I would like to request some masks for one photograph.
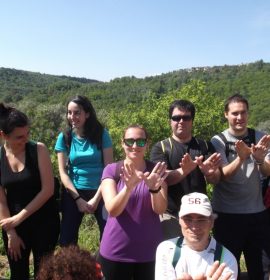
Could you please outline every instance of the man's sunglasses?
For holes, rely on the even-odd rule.
[[[136,141],[136,146],[139,147],[144,147],[146,145],[147,139],[143,138],[133,139],[135,138],[126,138],[128,139],[124,139],[123,142],[124,142],[126,146],[131,147],[133,146]]]
[[[192,120],[192,116],[190,115],[175,115],[171,117],[172,120],[176,122],[179,122],[181,120],[186,121],[190,121]]]

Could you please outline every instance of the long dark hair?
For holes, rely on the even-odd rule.
[[[22,112],[13,107],[8,106],[3,104],[4,103],[0,103],[0,128],[6,135],[11,133],[16,127],[24,127],[28,125],[29,125],[29,120],[27,116]]]
[[[83,130],[84,136],[87,139],[93,144],[96,144],[97,148],[100,149],[102,148],[102,137],[104,128],[97,118],[96,112],[93,106],[88,98],[84,96],[79,95],[75,95],[77,96],[70,98],[68,102],[67,103],[67,108],[69,104],[68,103],[73,102],[80,106],[85,112],[85,113],[89,113],[89,117],[86,119]],[[68,124],[71,130],[71,126],[69,122]]]

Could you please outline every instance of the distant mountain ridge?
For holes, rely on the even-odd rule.
[[[205,84],[205,91],[223,100],[230,95],[236,92],[240,92],[248,98],[251,105],[252,116],[251,117],[252,123],[256,124],[270,119],[269,114],[270,86],[270,64],[260,60],[252,63],[237,65],[230,65],[207,67],[196,67],[174,71],[155,76],[151,76],[143,78],[129,77],[116,78],[108,82],[102,82],[91,79],[63,76],[59,76],[6,68],[0,68],[0,99],[7,103],[16,103],[20,101],[30,99],[36,102],[53,103],[65,103],[67,97],[76,94],[83,94],[89,96],[97,109],[118,109],[131,102],[139,105],[144,100],[150,96],[158,98],[162,95],[169,91],[177,90],[192,80],[202,80]]]

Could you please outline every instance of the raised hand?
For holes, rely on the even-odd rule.
[[[251,148],[247,146],[244,142],[245,141],[239,140],[235,142],[235,148],[238,155],[241,160],[245,160],[250,156],[251,152]]]
[[[197,157],[196,156],[196,161],[200,169],[205,176],[210,176],[214,174],[216,170],[220,167],[221,161],[221,155],[218,153],[213,153],[209,158],[204,161],[203,160],[203,156]]]
[[[265,157],[267,153],[269,148],[270,148],[270,135],[264,135],[256,145],[252,144],[251,151],[253,157],[257,162],[261,163],[263,162]]]
[[[191,157],[187,152],[182,158],[181,163],[180,161],[180,166],[182,169],[184,175],[187,175],[188,174],[196,168],[197,166],[198,165],[196,159],[194,162]]]
[[[143,172],[136,170],[133,164],[125,164],[121,169],[122,171],[120,175],[120,176],[124,181],[127,188],[131,190],[136,187],[137,184],[142,180],[143,176]]]
[[[256,144],[259,145],[265,146],[268,150],[270,147],[270,135],[265,135],[259,140],[260,141]]]
[[[202,273],[199,274],[193,277],[190,275],[186,273],[182,273],[177,279],[178,280],[228,280],[231,278],[232,274],[231,272],[227,272],[226,274],[222,275],[223,272],[226,267],[226,265],[225,263],[219,264],[219,262],[217,260],[211,267],[207,275],[205,275]]]
[[[147,172],[143,173],[141,178],[143,179],[149,188],[150,189],[155,190],[159,188],[162,184],[168,175],[168,172],[166,172],[167,165],[163,162],[158,162],[155,166],[151,172]]]

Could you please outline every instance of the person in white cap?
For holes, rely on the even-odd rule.
[[[179,215],[179,222],[181,226],[183,237],[174,238],[161,242],[157,248],[156,257],[155,280],[204,280],[209,279],[213,280],[228,279],[232,280],[237,279],[238,273],[238,268],[236,259],[230,251],[216,241],[210,234],[214,224],[215,215],[212,211],[211,203],[206,195],[201,193],[193,192],[182,197]]]

